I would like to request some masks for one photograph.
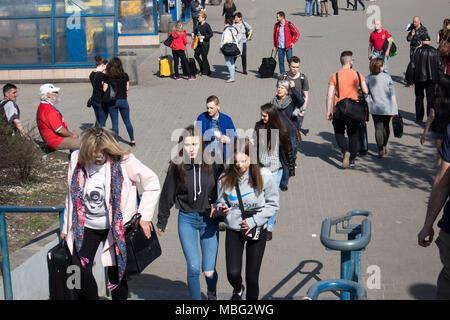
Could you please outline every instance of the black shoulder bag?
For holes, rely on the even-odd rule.
[[[162,251],[152,222],[150,222],[152,228],[151,235],[149,239],[145,236],[144,232],[139,224],[141,217],[140,213],[136,213],[129,222],[124,225],[127,253],[127,261],[126,274],[134,274],[142,272],[148,265],[161,255]]]
[[[363,95],[359,96],[359,101],[354,100],[350,98],[345,98],[340,100],[338,73],[336,73],[336,89],[338,101],[335,108],[336,112],[336,118],[342,120],[349,122],[358,124],[369,120],[369,110],[368,105]],[[359,88],[361,88],[361,79],[358,71],[357,74],[359,81]]]
[[[239,202],[239,206],[241,213],[243,221],[244,220],[255,215],[258,212],[254,211],[245,211],[239,186],[237,182],[235,188]],[[245,233],[249,230],[241,230],[242,236],[247,240],[259,240],[259,239],[261,232],[261,227],[256,226],[250,230],[247,235]]]

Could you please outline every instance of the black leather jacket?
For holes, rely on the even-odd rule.
[[[430,80],[437,84],[439,78],[439,72],[443,72],[443,67],[441,57],[439,51],[433,47],[429,45],[423,45],[423,46],[415,50],[413,59],[414,65],[414,83],[424,82]]]

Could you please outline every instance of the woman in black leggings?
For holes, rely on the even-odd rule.
[[[233,288],[232,300],[241,300],[245,289],[242,279],[242,259],[244,248],[246,248],[246,270],[247,300],[257,300],[259,295],[259,275],[266,244],[266,234],[267,222],[279,208],[279,200],[278,189],[270,171],[265,168],[261,169],[257,163],[256,147],[250,144],[249,139],[236,139],[234,147],[234,162],[219,181],[217,206],[219,214],[225,215],[226,235],[225,245],[227,274],[228,280]],[[239,198],[241,198],[243,209],[246,215],[240,210]],[[249,235],[255,235],[259,234],[258,238],[248,239]]]

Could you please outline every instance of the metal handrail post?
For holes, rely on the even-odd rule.
[[[5,210],[0,210],[0,230],[1,236],[0,243],[1,241],[2,259],[2,268],[3,282],[4,294],[5,300],[13,300],[13,296],[11,278],[8,246],[7,239],[7,229],[5,215]]]

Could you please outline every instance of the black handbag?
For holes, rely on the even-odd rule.
[[[108,87],[106,91],[104,93],[102,97],[102,101],[105,103],[110,103],[116,101],[116,91],[113,87],[112,83],[108,83]]]
[[[392,124],[394,133],[394,136],[397,138],[401,138],[403,134],[403,119],[401,115],[399,114],[398,114],[394,116],[392,120]]]
[[[339,86],[338,73],[336,73],[336,89],[338,101],[335,108],[336,110],[336,118],[342,120],[349,122],[359,124],[357,123],[365,122],[369,120],[369,109],[368,104],[363,95],[359,96],[359,101],[354,100],[350,98],[346,98],[339,100],[340,96],[339,91]],[[359,88],[361,88],[361,79],[358,71],[357,73],[359,81]]]
[[[124,229],[127,249],[127,261],[126,274],[134,274],[142,272],[148,265],[161,255],[162,251],[152,222],[150,222],[152,227],[151,236],[148,240],[139,224],[141,217],[142,216],[138,213],[133,216],[131,220],[124,225]]]
[[[170,47],[173,41],[173,37],[171,32],[169,36],[164,42],[164,45],[168,47]]]
[[[235,42],[231,43],[225,43],[220,49],[222,53],[225,56],[237,57],[238,56],[241,54],[241,50],[239,48],[237,44],[237,40],[231,30],[230,31]],[[224,30],[230,29],[232,28],[227,28]]]
[[[89,108],[93,106],[93,97],[91,96],[88,100],[86,106],[87,107]]]
[[[237,44],[233,43],[225,43],[221,48],[221,52],[226,56],[230,56],[232,57],[239,56],[241,53]]]
[[[235,187],[239,203],[239,207],[241,212],[242,219],[244,220],[250,217],[251,217],[257,213],[256,211],[245,211],[240,190],[238,183]],[[261,232],[261,227],[256,226],[250,230],[246,235],[245,233],[249,230],[241,230],[242,236],[247,240],[255,240],[253,241],[259,240]]]

